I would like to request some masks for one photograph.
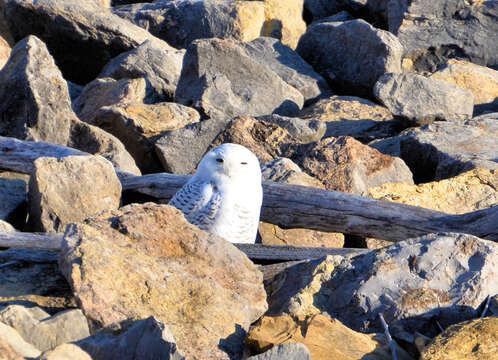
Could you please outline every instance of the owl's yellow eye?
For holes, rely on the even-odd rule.
[[[216,161],[220,163],[223,163],[225,161],[221,158],[217,158]]]

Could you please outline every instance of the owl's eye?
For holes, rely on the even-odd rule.
[[[220,163],[223,163],[225,161],[221,158],[217,158],[216,161]]]
[[[241,162],[242,165],[247,165],[249,163],[245,162]]]

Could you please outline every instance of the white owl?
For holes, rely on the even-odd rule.
[[[243,146],[237,144],[225,143],[214,148],[205,155],[198,165],[196,173],[174,196],[169,203],[183,212],[187,220],[205,230],[216,234],[233,243],[254,243],[256,238],[263,195],[262,186],[262,177],[258,159],[252,152]]]

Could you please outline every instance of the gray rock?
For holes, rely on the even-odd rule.
[[[311,360],[310,354],[306,346],[302,343],[288,342],[290,343],[285,343],[275,346],[271,349],[261,354],[249,357],[248,360]]]
[[[100,78],[106,77],[110,77],[117,80],[125,78],[133,79],[138,78],[145,78],[148,89],[152,94],[148,96],[149,100],[154,102],[170,100],[174,99],[174,95],[182,67],[184,52],[183,50],[172,50],[159,47],[151,41],[147,40],[135,49],[125,52],[114,58],[103,68],[99,75]]]
[[[5,355],[13,357],[7,357],[7,360],[20,360],[26,358],[34,358],[40,355],[41,351],[37,349],[31,344],[25,341],[18,331],[0,321],[0,350],[2,350],[2,359]],[[8,347],[7,350],[5,344],[7,344]],[[14,356],[17,355],[18,357]]]
[[[232,40],[207,39],[194,41],[187,49],[184,59],[183,67],[176,93],[176,101],[188,106],[192,106],[208,117],[218,117],[231,118],[237,116],[256,116],[274,113],[292,116],[302,107],[304,100],[300,92],[286,83],[267,66],[260,63],[252,58],[242,46]]]
[[[477,117],[462,124],[450,122],[437,122],[417,128],[409,129],[401,132],[398,136],[373,142],[369,144],[385,154],[401,157],[413,172],[415,183],[426,182],[453,177],[465,171],[478,167],[493,169],[498,169],[498,112]]]
[[[296,51],[319,73],[331,82],[336,84],[347,91],[355,91],[359,96],[370,95],[373,86],[380,76],[388,72],[401,72],[401,64],[402,46],[394,35],[386,31],[376,29],[362,19],[342,22],[315,23],[308,26],[306,33],[301,37]]]
[[[344,10],[352,11],[358,10],[363,7],[368,0],[304,0],[304,12],[310,15],[312,21],[318,21],[322,20],[327,17],[332,16],[340,12],[344,12]]]
[[[297,143],[308,143],[318,141],[323,138],[326,132],[326,124],[318,120],[286,117],[274,114],[272,115],[263,116],[256,118],[259,120],[275,123],[289,132],[289,133]]]
[[[80,309],[75,309],[62,311],[52,316],[37,307],[28,308],[18,305],[10,305],[0,311],[0,321],[16,329],[25,340],[43,352],[64,343],[78,340],[90,336],[87,320]]]
[[[383,330],[378,314],[383,313],[392,335],[409,341],[415,330],[433,337],[440,330],[431,322],[437,319],[443,327],[477,316],[477,308],[489,294],[495,294],[498,290],[495,274],[498,263],[498,244],[466,234],[440,233],[400,242],[384,248],[351,258],[327,257],[296,265],[289,270],[303,278],[297,281],[291,274],[279,280],[281,289],[271,295],[269,313],[277,314],[282,312],[297,316],[326,311],[354,330],[366,332],[379,332]]]
[[[241,44],[253,58],[264,65],[266,65],[287,83],[300,91],[303,96],[305,101],[311,100],[321,95],[325,92],[330,92],[328,85],[323,77],[314,71],[312,67],[307,63],[293,50],[276,39],[268,37],[260,37],[260,38]]]
[[[390,1],[388,8],[388,18],[389,30],[397,35],[404,48],[404,55],[414,60],[416,70],[434,71],[449,58],[463,58],[472,62],[494,68],[498,67],[498,42],[494,40],[498,37],[498,23],[496,19],[498,15],[498,1],[471,1],[453,0],[441,1],[419,0],[403,0],[401,1]]]
[[[174,338],[167,326],[150,316],[149,318],[133,321],[129,320],[109,326],[100,330],[92,336],[82,339],[74,343],[90,355],[92,360],[105,360],[113,358],[125,360],[144,359],[180,360],[185,359],[178,351]]]
[[[17,41],[30,34],[40,37],[46,44],[63,73],[65,78],[77,84],[83,85],[96,78],[101,69],[107,62],[121,53],[133,49],[148,39],[167,49],[172,49],[165,42],[155,37],[145,30],[113,14],[94,1],[62,0],[46,0],[41,2],[34,0],[8,0],[5,7],[5,12],[8,26]]]
[[[43,352],[36,360],[64,360],[68,359],[75,360],[92,360],[88,353],[82,350],[77,346],[71,343],[67,343],[59,345],[54,349]]]
[[[393,114],[406,120],[411,126],[420,125],[432,122],[435,120],[448,120],[461,121],[470,119],[472,117],[474,102],[474,97],[471,91],[450,82],[425,77],[420,75],[409,73],[389,73],[382,76],[377,82],[374,87],[374,94],[378,100],[388,108]]]
[[[181,129],[168,132],[159,138],[155,143],[156,152],[166,172],[180,174],[188,174],[194,172],[198,163],[209,148],[210,145],[218,135],[224,130],[227,125],[226,120],[214,119],[211,119],[188,125]]]
[[[0,172],[0,220],[4,220],[20,227],[24,224],[26,217],[27,191],[27,184],[25,180],[21,179],[4,178]]]

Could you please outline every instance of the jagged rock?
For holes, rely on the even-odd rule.
[[[305,229],[283,229],[276,225],[264,222],[260,222],[259,229],[259,235],[263,244],[282,245],[309,246],[342,247],[344,243],[344,235],[339,233],[330,233]],[[261,165],[263,180],[323,188],[323,184],[318,180],[310,176],[302,171],[299,166],[287,158],[279,158]]]
[[[326,130],[326,125],[322,122],[318,120],[310,119],[311,120],[292,117],[288,117],[273,114],[255,118],[258,119],[257,120],[274,123],[287,131],[294,138],[294,142],[302,144],[318,141],[324,137]]]
[[[162,172],[163,168],[158,158],[154,149],[154,141],[166,131],[176,130],[185,126],[191,123],[197,123],[200,119],[200,115],[196,110],[179,104],[162,102],[154,104],[131,104],[102,107],[95,117],[94,121],[99,127],[112,134],[125,144],[127,150],[133,157],[137,164],[143,172],[147,173]]]
[[[498,15],[498,1],[471,1],[451,0],[434,2],[427,0],[403,1],[390,1],[388,8],[388,18],[389,30],[397,36],[404,48],[404,55],[415,62],[415,68],[419,70],[427,70],[433,72],[449,58],[462,58],[475,63],[495,68],[498,64],[498,43],[494,40],[498,34],[498,23],[495,19]]]
[[[285,315],[277,316],[265,316],[252,326],[245,342],[253,352],[260,352],[272,345],[289,345],[295,342],[302,343],[309,351],[309,358],[316,360],[348,360],[365,359],[388,360],[392,359],[387,341],[383,334],[363,334],[352,330],[343,325],[340,321],[321,314],[308,317],[293,318]],[[398,346],[396,348],[398,359],[413,360],[410,356]],[[268,359],[265,357],[253,357],[257,359]]]
[[[357,194],[365,194],[369,188],[387,182],[402,182],[413,183],[412,175],[409,169],[401,159],[383,154],[366,145],[362,144],[351,137],[340,137],[338,138],[326,138],[316,143],[310,145],[304,153],[296,159],[302,169],[322,182],[327,189],[347,192]]]
[[[374,88],[374,94],[378,100],[388,108],[393,114],[406,120],[409,125],[414,126],[421,125],[432,122],[435,120],[452,120],[456,121],[467,120],[472,117],[474,102],[472,92],[469,90],[449,82],[425,77],[420,75],[408,73],[388,73],[379,78]]]
[[[72,106],[79,119],[90,124],[95,124],[95,118],[100,108],[107,106],[119,104],[139,103],[143,101],[146,95],[146,82],[144,78],[138,78],[117,80],[110,78],[99,78],[92,81],[84,87],[80,95],[73,103]]]
[[[44,41],[63,73],[65,78],[79,85],[83,85],[96,78],[102,67],[112,59],[121,53],[135,48],[148,39],[164,49],[173,50],[168,44],[155,37],[145,30],[113,14],[108,10],[102,8],[96,1],[60,0],[46,0],[41,2],[34,0],[8,0],[5,8],[6,18],[10,29],[16,41],[30,34],[36,35]]]
[[[420,127],[403,131],[398,136],[373,142],[369,144],[383,153],[401,157],[410,168],[414,175],[414,183],[426,182],[449,178],[477,167],[492,169],[498,168],[496,155],[498,151],[498,113],[494,113],[477,117],[462,124],[451,122],[438,122]]]
[[[480,113],[492,111],[498,111],[498,71],[485,67],[481,66],[465,61],[450,59],[443,68],[432,74],[431,78],[447,81],[467,89],[471,91],[474,97],[474,113]]]
[[[107,63],[100,73],[99,78],[111,77],[117,80],[125,78],[133,79],[140,78],[144,78],[148,86],[153,94],[148,96],[155,100],[162,101],[174,99],[174,95],[181,71],[184,52],[183,50],[172,50],[157,46],[154,42],[147,40],[136,48],[121,54]]]
[[[300,92],[286,83],[274,72],[267,66],[260,63],[250,56],[244,48],[234,41],[215,39],[204,39],[195,41],[189,45],[185,54],[182,71],[176,92],[175,101],[196,108],[205,116],[210,117],[231,118],[237,116],[255,116],[276,113],[284,115],[293,115],[302,107],[304,100]]]
[[[152,359],[181,360],[185,359],[179,352],[176,346],[175,340],[167,326],[151,317],[134,321],[128,320],[110,326],[100,330],[91,336],[75,342],[79,349],[83,349],[85,353],[89,354],[92,360],[105,360],[113,358],[118,358],[123,360],[144,359]]]
[[[261,354],[249,357],[248,360],[311,360],[310,354],[307,348],[304,344],[296,342],[288,342],[290,343],[285,343],[274,346],[273,348]]]
[[[160,1],[149,4],[140,4],[115,8],[114,13],[148,30],[153,34],[163,39],[169,44],[177,48],[186,48],[193,40],[205,38],[213,38],[232,39],[242,41],[250,41],[260,36],[265,19],[265,6],[263,2],[257,1],[207,0],[200,1],[190,0],[176,0],[172,1]]]
[[[10,305],[0,311],[0,321],[16,329],[25,340],[41,351],[49,350],[63,343],[74,341],[84,338],[90,335],[87,321],[81,310],[75,309],[62,311],[52,316],[39,308],[28,308],[18,305]]]
[[[11,48],[7,41],[0,35],[0,70],[4,66],[10,56]]]
[[[0,219],[22,228],[25,222],[27,213],[27,183],[26,179],[18,178],[12,178],[4,177],[4,174],[0,173]]]
[[[95,156],[68,156],[60,159],[49,157],[42,157],[34,160],[34,168],[29,185],[30,220],[36,231],[55,232],[63,232],[67,223],[82,221],[87,218],[109,210],[118,209],[121,195],[121,184],[111,163],[101,157]]]
[[[267,66],[284,80],[288,84],[300,91],[303,96],[305,101],[314,99],[322,94],[322,92],[329,92],[328,86],[324,78],[313,70],[313,68],[307,63],[293,50],[276,39],[268,37],[261,37],[252,41],[241,44],[254,59]]]
[[[142,205],[130,205],[92,220],[85,224],[72,224],[65,233],[61,253],[60,267],[69,282],[85,314],[95,326],[101,327],[130,318],[143,318],[151,315],[168,326],[175,338],[180,352],[190,359],[225,359],[239,355],[245,333],[251,323],[261,316],[267,309],[266,296],[262,282],[262,275],[245,255],[228,242],[214,235],[201,230],[186,221],[180,211],[170,206],[147,203]]]
[[[0,232],[12,232],[17,230],[9,223],[5,221],[1,220],[0,221]]]
[[[155,143],[156,152],[166,172],[180,174],[186,174],[194,172],[199,161],[208,150],[210,145],[218,135],[226,126],[226,120],[222,119],[211,119],[188,125],[183,128],[173,131],[167,132],[158,139]]]
[[[58,346],[52,350],[44,351],[37,360],[64,360],[68,359],[75,360],[94,360],[88,354],[88,353],[82,350],[77,346],[71,343],[65,343],[67,344],[62,344]]]
[[[474,169],[451,178],[434,182],[412,185],[404,183],[388,183],[369,189],[368,196],[381,200],[393,201],[453,214],[461,214],[487,208],[494,205],[498,204],[498,170],[480,169]]]
[[[415,330],[432,337],[439,331],[431,321],[438,320],[444,327],[476,316],[478,307],[489,294],[495,294],[498,290],[494,272],[498,264],[498,244],[465,234],[453,234],[444,233],[430,235],[397,243],[390,246],[351,258],[343,259],[335,257],[314,260],[288,268],[284,280],[276,279],[274,291],[269,299],[270,308],[269,314],[309,315],[326,312],[356,331],[383,331],[378,315],[381,311],[391,330],[392,335],[411,342]]]
[[[68,283],[60,272],[57,264],[58,258],[58,254],[54,252],[36,249],[12,249],[0,251],[0,278],[7,281],[0,281],[0,308],[12,304],[21,304],[27,306],[38,306],[44,309],[51,314],[57,311],[76,306],[71,290]]]
[[[302,16],[304,0],[289,0],[284,2],[277,0],[263,0],[264,4],[265,22],[260,35],[266,36],[270,36],[281,40],[283,44],[288,45],[290,48],[295,49],[298,43],[299,39],[306,30],[306,24],[304,21]]]
[[[370,95],[373,86],[380,76],[388,72],[400,72],[402,47],[396,37],[387,31],[376,29],[363,20],[350,20],[352,21],[317,23],[311,24],[301,38],[296,51],[309,63],[313,66],[315,70],[327,79],[348,91],[352,90],[361,96]]]
[[[326,128],[325,137],[351,136],[361,141],[372,140],[376,138],[382,138],[393,136],[397,127],[397,123],[392,114],[387,108],[374,103],[369,100],[352,96],[332,96],[332,97],[320,100],[314,104],[303,109],[298,116],[303,119],[316,120],[320,120],[326,124]]]
[[[72,103],[80,96],[84,87],[74,83],[67,81],[67,84],[70,97]]]
[[[498,318],[494,317],[486,317],[488,318],[476,319],[467,321],[453,325],[437,336],[425,349],[421,355],[420,360],[443,360],[447,359],[462,360],[493,360],[496,356],[496,345],[498,341]]]
[[[2,359],[9,360],[23,360],[27,357],[28,358],[34,358],[40,355],[41,351],[37,349],[32,345],[24,340],[20,334],[13,328],[7,325],[0,321],[0,354],[2,354]]]

